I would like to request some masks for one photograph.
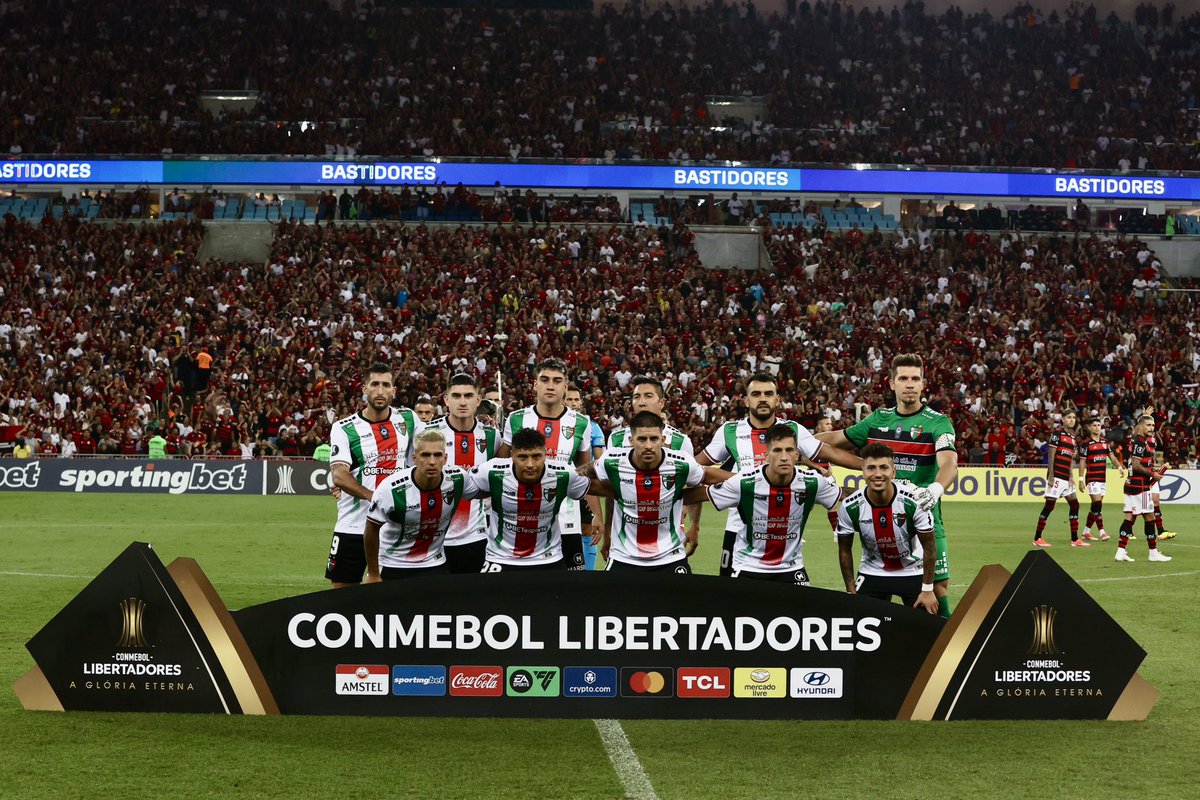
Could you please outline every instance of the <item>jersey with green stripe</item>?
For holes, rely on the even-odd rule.
[[[665,448],[683,453],[690,457],[694,457],[694,447],[689,437],[679,430],[667,424],[663,430]],[[629,426],[612,431],[608,439],[606,449],[619,449],[631,446]]]
[[[540,431],[547,440],[546,455],[550,463],[564,467],[573,464],[578,453],[585,452],[590,456],[591,421],[589,417],[568,407],[559,417],[543,417],[538,414],[536,406],[530,406],[512,413],[505,422],[502,442],[511,446],[513,434],[526,427]]]
[[[412,464],[412,439],[425,427],[409,408],[390,408],[389,417],[382,421],[374,423],[364,418],[361,412],[334,422],[330,432],[330,464],[341,463],[348,465],[351,475],[365,488],[372,491],[389,476]],[[338,500],[338,517],[335,527],[335,532],[362,534],[364,529],[368,502],[343,491]]]
[[[447,463],[469,471],[495,457],[499,444],[499,430],[478,420],[470,430],[459,430],[454,427],[447,415],[431,420],[427,428],[441,432],[446,439]],[[477,499],[463,501],[453,516],[447,535],[446,545],[469,544],[483,539],[487,536],[486,501]]]
[[[744,528],[735,545],[732,566],[735,571],[764,572],[793,572],[804,567],[802,548],[805,526],[814,505],[832,508],[841,496],[836,482],[813,471],[796,469],[791,481],[783,485],[773,485],[767,477],[765,466],[739,473],[720,484],[708,487],[709,498],[718,510],[732,509],[737,513]]]
[[[927,487],[936,481],[938,471],[937,452],[956,450],[956,437],[953,425],[948,417],[925,406],[911,414],[901,414],[896,407],[877,409],[844,432],[847,438],[858,448],[872,442],[880,442],[892,448],[895,453],[896,478],[910,481],[920,487]]]
[[[836,534],[840,537],[857,536],[861,543],[860,573],[881,576],[923,576],[924,551],[917,535],[918,531],[932,531],[934,527],[931,513],[920,508],[913,495],[912,487],[895,481],[895,494],[891,502],[880,506],[873,505],[866,495],[867,487],[861,488],[845,499],[840,509]]]
[[[465,471],[453,466],[443,468],[442,479],[434,489],[422,490],[413,480],[414,467],[387,477],[375,490],[366,516],[369,520],[380,525],[379,542],[379,566],[403,568],[431,567],[445,563],[444,540],[453,513],[462,500],[476,498],[478,490]]]
[[[664,450],[664,458],[657,468],[645,470],[635,467],[631,460],[632,451],[627,448],[606,452],[596,470],[597,480],[610,484],[615,494],[615,507],[610,531],[611,539],[610,559],[640,566],[656,566],[680,560],[685,557],[685,538],[682,525],[683,498],[685,489],[698,485],[703,481],[704,469],[692,459],[680,453]]]
[[[491,562],[520,565],[553,563],[562,559],[560,514],[565,501],[581,499],[588,491],[590,480],[569,469],[548,465],[539,481],[529,484],[518,482],[511,459],[494,459],[471,473],[471,479],[480,493],[488,495],[485,501],[489,506],[486,558]]]

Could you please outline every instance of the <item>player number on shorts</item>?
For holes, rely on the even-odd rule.
[[[855,581],[855,588],[856,592],[862,589],[865,579],[864,575],[858,574]]]
[[[335,534],[332,539],[331,547],[330,552],[330,556],[334,556],[337,555],[340,543],[340,537]]]

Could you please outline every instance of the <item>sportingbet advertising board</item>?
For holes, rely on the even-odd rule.
[[[1000,566],[985,567],[948,623],[923,611],[828,590],[703,576],[584,573],[437,576],[305,594],[229,612],[196,562],[180,558],[165,568],[149,544],[134,543],[28,642],[36,665],[13,686],[26,709],[295,714],[589,718],[880,719],[1145,718],[1159,694],[1135,673],[1146,654],[1045,552],[1030,553],[1012,576]]]

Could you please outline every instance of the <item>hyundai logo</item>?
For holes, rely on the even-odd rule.
[[[803,679],[805,683],[811,686],[823,686],[829,683],[831,679],[829,674],[821,671],[813,671],[804,675]]]
[[[1167,474],[1160,481],[1161,499],[1166,502],[1179,501],[1187,497],[1190,492],[1190,484],[1182,475],[1174,474]]]

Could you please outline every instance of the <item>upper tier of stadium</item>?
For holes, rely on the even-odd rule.
[[[1144,6],[1131,21],[1085,9],[1043,13],[1027,5],[1007,13],[929,13],[913,2],[887,12],[802,1],[793,16],[751,13],[747,6],[543,12],[478,8],[443,10],[301,0],[216,6],[175,0],[127,0],[117,13],[103,4],[48,0],[0,5],[0,118],[6,122],[0,146],[12,155],[115,154],[288,154],[329,156],[643,159],[673,162],[736,161],[752,164],[853,163],[1051,167],[1105,170],[1190,170],[1197,164],[1197,48],[1200,44],[1200,16]],[[201,94],[236,89],[258,100],[211,114]],[[717,98],[743,104],[742,119],[726,118]]]

